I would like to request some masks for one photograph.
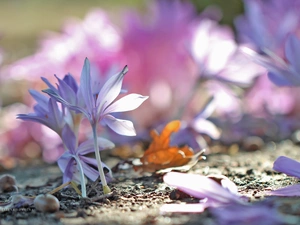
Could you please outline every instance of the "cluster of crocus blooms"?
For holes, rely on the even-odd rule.
[[[280,89],[269,81],[266,70],[269,70],[269,77],[284,84],[281,74],[286,74],[289,83],[297,72],[296,59],[298,18],[297,9],[300,5],[294,0],[285,5],[277,1],[245,0],[245,13],[234,20],[238,38],[237,43],[233,30],[228,26],[218,24],[222,14],[214,8],[205,9],[199,16],[191,3],[179,1],[158,0],[149,3],[145,16],[131,10],[120,23],[120,27],[112,23],[105,11],[98,9],[91,10],[83,20],[68,20],[59,33],[49,32],[44,35],[35,54],[5,66],[1,71],[4,84],[9,79],[22,80],[32,87],[39,88],[44,85],[37,77],[43,76],[49,83],[55,80],[54,73],[59,74],[71,73],[75,80],[79,80],[81,64],[85,56],[89,57],[91,74],[101,80],[105,80],[107,75],[124,65],[129,65],[131,71],[124,82],[124,88],[150,97],[141,109],[125,113],[126,118],[134,121],[138,134],[148,133],[149,129],[158,127],[173,119],[182,120],[182,132],[192,137],[188,139],[196,149],[202,133],[208,134],[212,139],[219,139],[229,144],[250,134],[250,131],[233,132],[250,124],[261,124],[256,120],[263,118],[278,128],[287,127],[284,137],[300,127],[298,125],[290,126],[294,118],[278,119],[297,115],[300,109],[295,89],[288,88]],[[23,152],[27,142],[38,141],[36,153],[42,148],[44,161],[53,162],[61,155],[63,149],[56,146],[59,141],[54,134],[38,126],[30,127],[25,123],[17,123],[12,128],[2,129],[0,138],[5,146],[5,154]],[[19,96],[20,106],[30,108],[33,103],[20,87],[14,94]],[[22,142],[16,151],[16,144],[11,142],[11,134],[21,129],[27,129],[31,131],[27,136],[19,137],[17,142]],[[204,117],[201,110],[212,96],[214,100],[214,112]],[[62,103],[63,96],[50,86],[48,94]],[[40,132],[34,132],[34,129],[42,130],[44,136],[53,139],[53,145],[49,146],[39,137]],[[117,138],[109,133],[115,144],[129,143],[129,139]],[[244,53],[245,46],[250,46],[255,57],[249,57]],[[101,121],[112,127],[114,122],[108,115]],[[250,135],[260,135],[261,128],[253,128]],[[73,111],[77,106],[74,102],[64,101]],[[279,25],[273,23],[274,18],[281,18]],[[284,104],[278,105],[277,98],[283,99]],[[253,62],[253,58],[260,62],[261,66]],[[222,131],[234,131],[226,134]],[[285,57],[284,46],[288,55]]]
[[[298,32],[300,27],[300,17],[298,12],[300,8],[299,2],[295,0],[289,1],[287,5],[284,1],[269,1],[253,0],[255,1],[244,0],[245,10],[245,14],[235,19],[235,28],[236,26],[239,41],[245,44],[250,48],[245,51],[254,61],[268,69],[268,80],[265,74],[259,77],[248,94],[246,92],[246,102],[250,103],[249,113],[261,115],[264,114],[268,116],[273,115],[290,115],[297,116],[299,109],[299,101],[297,97],[298,88],[290,88],[289,86],[299,86],[299,79],[297,79],[297,54],[299,54]],[[274,85],[280,86],[288,86],[283,88],[279,88]],[[283,101],[278,101],[279,97]],[[278,102],[282,103],[278,107]]]
[[[86,198],[85,179],[85,175],[89,178],[94,181],[100,176],[104,193],[107,194],[110,190],[107,184],[107,179],[111,179],[111,173],[109,169],[101,160],[99,151],[114,147],[114,145],[111,141],[98,137],[97,130],[98,124],[102,123],[118,134],[131,136],[136,134],[133,125],[131,121],[119,119],[113,116],[114,113],[133,110],[140,106],[148,97],[136,94],[129,94],[117,100],[116,99],[121,92],[123,79],[128,70],[127,66],[120,72],[110,77],[104,84],[97,79],[92,80],[89,61],[86,57],[82,70],[79,87],[72,75],[68,74],[62,79],[56,77],[58,81],[57,88],[53,85],[45,78],[41,78],[47,85],[49,89],[43,90],[48,96],[30,89],[30,93],[37,102],[34,108],[34,113],[16,115],[19,119],[41,123],[51,129],[59,135],[62,141],[65,152],[58,160],[58,164],[63,173],[63,181],[66,182],[73,180],[80,181],[82,189],[82,196]],[[79,144],[78,137],[81,121],[85,118],[89,120],[92,129],[93,137]],[[96,160],[85,156],[87,154],[95,151]],[[106,167],[109,172],[105,174],[103,168]],[[98,168],[98,171],[93,168]]]

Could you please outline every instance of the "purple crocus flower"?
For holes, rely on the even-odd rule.
[[[216,106],[215,101],[212,96],[206,103],[203,108],[192,120],[188,121],[181,121],[181,126],[180,130],[172,135],[171,145],[180,145],[187,144],[195,151],[199,151],[208,147],[204,139],[200,134],[205,134],[214,139],[218,139],[221,133],[215,125],[215,124],[206,119],[214,112]]]
[[[123,79],[128,70],[127,66],[119,73],[110,77],[100,90],[92,90],[100,85],[91,84],[92,82],[90,71],[90,64],[88,59],[86,57],[81,75],[80,86],[76,92],[70,88],[70,85],[65,87],[58,88],[58,92],[51,84],[47,84],[50,88],[44,91],[66,107],[77,112],[83,113],[90,123],[92,128],[93,134],[95,152],[100,176],[104,192],[106,194],[110,192],[103,170],[99,151],[95,150],[98,148],[97,126],[100,121],[101,122],[107,125],[118,134],[132,136],[136,135],[135,130],[131,121],[118,119],[111,115],[111,113],[121,112],[133,110],[140,106],[148,97],[136,94],[129,94],[116,101],[114,101],[120,93]],[[60,82],[61,87],[64,83]]]
[[[285,156],[279,156],[275,161],[273,167],[274,170],[278,171],[297,178],[300,179],[300,162],[297,161],[292,159]],[[282,196],[300,196],[300,184],[294,184],[296,185],[292,185],[269,192],[267,193],[271,195]]]
[[[199,21],[195,30],[191,44],[191,53],[199,68],[199,75],[201,80],[209,80],[213,79],[217,81],[234,83],[240,85],[249,85],[262,69],[262,68],[252,62],[240,51],[240,46],[235,41],[233,32],[229,27],[220,25],[215,21],[207,19],[203,19]],[[241,71],[244,75],[241,76]]]
[[[62,129],[66,122],[65,123],[65,118],[63,113],[62,112],[59,108],[57,102],[52,98],[50,98],[34,90],[29,91],[31,95],[37,102],[37,103],[34,107],[34,113],[24,114],[18,114],[16,118],[21,119],[27,121],[32,121],[40,123],[48,127],[54,131],[59,135],[61,135],[61,133]]]
[[[99,177],[99,173],[96,168],[97,168],[97,163],[96,159],[90,158],[84,155],[94,152],[94,144],[93,140],[88,140],[82,143],[77,147],[77,142],[76,137],[74,133],[67,124],[62,131],[62,138],[64,145],[67,150],[58,160],[59,167],[63,173],[63,183],[73,180],[77,181],[82,179],[80,174],[81,170],[90,180],[95,181]],[[98,152],[105,149],[109,149],[114,147],[113,143],[106,139],[98,137]],[[112,178],[112,176],[109,167],[102,163],[102,167],[107,169],[110,172],[105,175],[109,182]],[[85,183],[81,182],[81,186]]]
[[[202,212],[208,207],[217,207],[229,204],[236,203],[242,204],[244,202],[242,197],[238,195],[236,185],[223,175],[219,185],[219,183],[211,178],[205,176],[194,174],[187,174],[174,172],[170,172],[164,176],[164,182],[179,189],[180,190],[192,196],[197,198],[202,199],[199,203],[193,204],[167,204],[162,206],[160,210],[163,212]]]
[[[82,70],[80,87],[76,93],[71,91],[70,87],[66,89],[62,87],[58,89],[63,91],[58,91],[52,87],[49,89],[43,91],[48,94],[67,107],[78,112],[82,112],[87,117],[91,124],[95,124],[100,121],[107,125],[118,134],[132,136],[136,135],[133,125],[131,121],[118,119],[111,115],[111,113],[128,111],[133,110],[140,106],[148,97],[136,94],[130,94],[114,102],[114,101],[120,93],[123,79],[128,70],[127,66],[119,73],[113,76],[103,85],[101,89],[96,92],[92,89],[92,85],[90,71],[90,62],[86,59]],[[65,83],[60,80],[59,81],[61,86]],[[67,89],[70,91],[66,92]]]
[[[282,56],[284,42],[287,36],[292,33],[297,33],[300,25],[300,14],[299,16],[300,2],[297,0],[284,1],[272,0],[267,1],[261,0],[244,0],[245,14],[237,18],[235,21],[236,28],[238,32],[238,36],[241,41],[245,43],[254,45],[254,48],[259,52],[271,51]]]
[[[300,53],[300,39],[293,35],[290,35],[287,39],[285,46],[285,53],[286,59],[288,63],[282,63],[281,67],[274,68],[270,67],[266,67],[269,71],[268,75],[271,81],[280,86],[299,86],[300,84],[300,65],[299,61]]]
[[[263,66],[268,70],[268,75],[270,80],[275,84],[279,86],[300,86],[300,65],[298,61],[300,54],[300,40],[294,35],[289,35],[285,43],[285,57],[281,57],[273,52],[268,51],[267,54],[269,55],[260,55],[253,51],[248,48],[243,49],[244,53],[251,57],[254,61]]]

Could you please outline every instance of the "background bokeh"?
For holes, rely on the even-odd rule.
[[[297,24],[289,23],[289,15],[294,16],[294,6],[281,7],[281,1],[270,10],[270,14],[254,14],[269,7],[266,1],[230,0],[173,0],[119,0],[109,1],[99,0],[75,1],[1,0],[0,5],[0,91],[1,103],[0,126],[0,164],[13,159],[42,158],[48,162],[54,162],[62,153],[59,147],[60,141],[50,130],[37,124],[14,119],[18,113],[31,113],[35,104],[27,89],[41,90],[47,87],[40,79],[41,75],[55,83],[54,73],[61,77],[70,71],[78,81],[84,58],[88,57],[91,62],[93,75],[99,75],[103,81],[109,76],[112,69],[119,70],[128,63],[129,69],[123,84],[128,91],[151,97],[138,109],[123,115],[123,119],[132,119],[138,132],[137,138],[121,137],[103,129],[103,135],[124,148],[137,149],[131,144],[139,140],[149,144],[149,130],[154,128],[160,130],[168,122],[175,119],[181,120],[182,124],[180,132],[172,139],[172,144],[181,146],[187,144],[196,151],[209,147],[213,150],[215,145],[226,145],[226,152],[232,145],[247,146],[248,137],[256,150],[268,141],[283,140],[299,129],[298,114],[300,108],[296,88],[277,87],[268,79],[266,69],[256,63],[242,51],[246,46],[261,54],[266,47],[282,56],[284,43],[289,32],[296,32]],[[274,29],[273,18],[277,15],[287,18],[283,26],[283,34],[278,35],[278,45],[271,46]],[[262,24],[257,16],[266,17],[260,20],[268,22]],[[266,37],[259,35],[265,31]],[[88,134],[79,137],[89,138]],[[89,129],[83,129],[83,134]],[[262,43],[267,46],[258,46]]]
[[[37,47],[37,43],[45,31],[59,31],[65,21],[71,17],[77,17],[82,19],[88,11],[96,7],[102,8],[109,13],[110,18],[114,23],[119,23],[121,15],[128,9],[136,9],[141,11],[145,10],[147,0],[116,0],[112,1],[98,0],[88,0],[84,1],[78,0],[71,1],[62,0],[64,1],[56,0],[51,1],[41,0],[0,0],[0,46],[4,49],[5,53],[4,64],[9,63],[33,53]],[[223,10],[223,16],[221,23],[232,24],[233,18],[241,13],[243,9],[243,5],[241,0],[230,0],[226,1],[218,0],[193,0],[192,2],[200,13],[207,5],[217,5]]]

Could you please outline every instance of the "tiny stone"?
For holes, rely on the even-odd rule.
[[[50,194],[39,194],[34,200],[34,205],[36,209],[42,212],[55,212],[59,210],[60,206],[60,204],[57,198],[54,196]]]

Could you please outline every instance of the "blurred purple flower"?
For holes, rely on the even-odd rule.
[[[257,78],[252,87],[247,90],[244,97],[245,105],[245,109],[249,114],[260,117],[264,116],[279,115],[287,115],[291,114],[297,103],[294,90],[288,87],[279,87],[272,83],[268,77],[266,73]]]
[[[202,19],[198,23],[194,32],[191,47],[191,52],[194,59],[199,67],[199,75],[201,80],[212,80],[210,79],[218,80],[222,82],[226,81],[240,85],[251,85],[253,78],[261,73],[262,68],[249,60],[240,50],[240,48],[235,41],[233,32],[229,27],[220,25],[215,21],[206,19]]]
[[[118,119],[111,115],[111,113],[128,111],[133,110],[140,106],[148,97],[143,96],[136,94],[130,94],[114,102],[114,101],[120,93],[123,79],[128,70],[127,66],[119,73],[113,76],[103,85],[101,89],[94,93],[92,89],[90,70],[90,65],[88,59],[85,59],[84,65],[82,71],[80,87],[76,93],[69,88],[65,89],[68,86],[61,86],[65,83],[60,82],[61,88],[59,88],[60,92],[55,89],[50,87],[51,88],[43,91],[48,94],[67,107],[82,113],[86,116],[92,125],[96,124],[100,121],[107,125],[118,134],[132,136],[136,134],[133,125],[131,121]]]
[[[214,98],[212,96],[206,103],[201,111],[190,121],[186,121],[182,120],[181,122],[181,126],[180,130],[172,135],[171,145],[182,145],[186,144],[192,148],[196,152],[208,147],[204,139],[201,135],[205,134],[214,139],[218,139],[221,133],[215,125],[215,124],[206,119],[214,112],[216,106]]]
[[[279,156],[275,161],[273,167],[273,169],[279,172],[284,173],[290,176],[296,177],[296,178],[300,179],[300,162],[297,161],[292,159],[285,156]],[[300,196],[300,184],[294,184],[296,185],[292,185],[275,190],[268,192],[267,194],[278,196]]]
[[[268,66],[266,67],[269,71],[268,75],[271,81],[273,81],[276,85],[283,86],[287,85],[288,86],[300,86],[300,65],[299,61],[300,53],[300,41],[296,36],[292,35],[291,35],[287,38],[285,46],[285,56],[287,61],[286,65],[283,60],[282,66],[278,67]]]
[[[241,51],[242,47],[235,42],[233,31],[229,27],[220,25],[215,21],[207,19],[203,19],[198,22],[193,37],[191,47],[191,53],[198,66],[199,82],[198,86],[205,88],[210,95],[214,96],[216,105],[216,115],[223,117],[231,117],[237,119],[241,118],[242,110],[242,103],[240,99],[242,91],[239,87],[249,87],[253,82],[254,78],[266,70],[253,62]]]
[[[287,222],[284,217],[284,216],[280,214],[274,205],[266,201],[250,205],[240,204],[234,204],[213,208],[210,209],[213,215],[217,217],[218,224],[223,225],[238,225],[242,224],[245,225],[249,224],[250,225],[254,224],[259,225],[273,225],[286,224],[283,222]]]
[[[245,14],[237,18],[235,22],[235,25],[237,29],[239,38],[242,42],[252,45],[258,52],[263,53],[267,51],[271,51],[282,56],[283,52],[282,49],[287,35],[293,33],[297,33],[300,25],[300,16],[299,12],[300,8],[300,2],[297,0],[284,1],[272,0],[267,1],[261,0],[244,0]]]
[[[44,125],[55,131],[60,137],[62,129],[64,126],[66,122],[63,114],[59,108],[56,101],[52,98],[50,98],[34,90],[30,90],[29,93],[30,92],[31,96],[35,99],[37,103],[34,107],[34,113],[24,114],[19,114],[18,113],[17,118],[26,121],[30,121],[37,122]]]
[[[97,169],[97,163],[96,159],[90,158],[84,155],[94,152],[94,144],[93,140],[88,140],[82,143],[77,147],[77,141],[75,135],[68,125],[63,128],[62,135],[62,139],[65,146],[67,150],[58,160],[58,165],[63,173],[63,183],[65,183],[72,180],[76,181],[80,181],[80,169],[78,167],[81,163],[84,174],[90,179],[94,181],[99,177],[99,173]],[[99,151],[106,149],[114,148],[114,144],[108,140],[98,137],[98,143]],[[102,167],[107,169],[109,171],[106,175],[106,179],[111,182],[112,178],[112,175],[109,167],[102,163]]]
[[[269,78],[273,83],[279,86],[300,86],[300,65],[298,61],[300,54],[300,41],[295,35],[291,35],[287,37],[285,44],[285,56],[281,56],[277,55],[273,52],[267,52],[267,55],[261,55],[247,48],[243,48],[243,52],[249,56],[257,63],[261,65],[267,69]]]
[[[230,204],[236,203],[240,204],[244,203],[244,198],[238,195],[238,194],[236,185],[226,177],[224,176],[220,179],[219,183],[215,180],[206,176],[199,175],[193,174],[187,174],[174,172],[170,172],[164,176],[164,182],[171,186],[173,186],[186,193],[194,197],[201,199],[199,203],[193,204],[167,204],[162,206],[160,210],[163,212],[202,212],[208,207],[218,207]]]

